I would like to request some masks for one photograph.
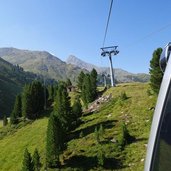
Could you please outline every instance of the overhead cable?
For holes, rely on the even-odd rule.
[[[106,27],[103,41],[102,47],[104,47],[105,42],[107,34],[109,23],[112,9],[113,4],[113,0],[111,0],[111,2],[108,16]]]

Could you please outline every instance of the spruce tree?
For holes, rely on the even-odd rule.
[[[22,115],[26,118],[31,119],[35,119],[39,117],[41,111],[43,110],[44,106],[44,100],[45,102],[44,93],[44,88],[41,83],[37,81],[33,81],[31,84],[25,85],[24,90],[23,88],[22,103]]]
[[[86,74],[84,77],[82,87],[81,96],[85,106],[87,107],[88,105],[88,103],[92,102],[94,100],[93,95],[93,93],[91,83],[90,74]]]
[[[41,163],[40,162],[40,158],[37,148],[36,148],[33,155],[33,161],[34,171],[40,171]]]
[[[17,124],[18,123],[18,119],[14,112],[12,110],[12,113],[10,115],[10,124]]]
[[[97,96],[97,72],[93,67],[93,69],[90,74],[91,84],[91,86],[92,92],[93,99],[94,101]]]
[[[47,129],[46,149],[46,158],[47,166],[50,167],[58,167],[60,163],[59,160],[59,156],[62,151],[64,147],[64,134],[62,125],[59,119],[52,113],[50,116]]]
[[[98,143],[100,142],[99,131],[97,127],[98,126],[96,126],[94,131],[96,140]]]
[[[40,112],[43,110],[44,106],[45,97],[44,96],[44,88],[40,82],[38,81],[33,81],[31,85],[31,90],[30,88],[31,94],[32,104],[31,108],[32,106],[32,119],[34,119],[38,117]]]
[[[17,124],[18,122],[18,118],[22,116],[22,108],[21,95],[17,95],[15,100],[14,107],[10,116],[10,123],[13,124]]]
[[[32,106],[33,106],[32,102],[31,91],[31,86],[32,85],[28,84],[24,86],[22,96],[22,116],[25,118],[32,119],[32,115],[33,111]]]
[[[80,89],[78,90],[82,90],[83,81],[85,76],[84,72],[82,71],[81,71],[78,77],[77,82],[77,87]]]
[[[54,112],[58,117],[60,120],[63,126],[66,130],[66,131],[70,128],[71,124],[72,110],[70,103],[70,98],[67,91],[65,84],[61,83],[60,84],[58,87],[57,94],[55,98]]]
[[[48,91],[49,97],[48,95],[48,100],[52,100],[53,102],[54,98],[54,92],[55,94],[54,86],[53,85],[49,85],[48,87]]]
[[[74,121],[78,119],[80,116],[81,118],[82,112],[82,106],[79,98],[76,98],[73,104],[72,109],[72,113],[73,119]]]
[[[89,103],[93,101],[94,100],[93,93],[93,87],[92,86],[90,74],[86,74],[85,80],[86,84],[86,91],[87,99]]]
[[[87,86],[86,81],[85,77],[84,77],[82,86],[81,95],[82,100],[85,107],[88,108],[88,101],[86,92],[87,88],[86,84]]]
[[[32,158],[30,153],[28,151],[26,147],[24,154],[23,164],[22,171],[34,171],[33,166]]]
[[[131,141],[132,139],[133,141],[133,137],[130,135],[128,130],[125,124],[126,123],[122,123],[122,131],[118,141],[120,148],[122,151],[124,149],[125,145],[129,144]]]
[[[21,95],[20,94],[16,96],[16,98],[14,107],[14,111],[18,117],[21,117],[22,115],[22,106]]]
[[[160,56],[162,52],[162,48],[160,48],[156,49],[153,53],[153,56],[150,62],[150,84],[151,88],[154,92],[154,93],[158,94],[160,87],[163,76],[163,74],[160,68],[159,62]]]
[[[100,124],[99,133],[100,137],[104,138],[103,137],[103,136],[105,133],[104,128],[102,124]]]

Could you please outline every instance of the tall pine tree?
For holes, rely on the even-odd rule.
[[[84,77],[82,85],[81,96],[81,98],[85,107],[88,108],[88,102],[89,104],[87,97],[87,81],[86,83],[87,80],[85,75]]]
[[[163,74],[160,68],[159,63],[160,56],[162,52],[162,48],[160,48],[156,49],[153,53],[153,56],[150,62],[150,85],[152,90],[157,94],[158,94],[160,87],[163,76]]]
[[[40,162],[40,158],[37,148],[36,148],[33,155],[33,161],[34,171],[40,171],[41,163]]]
[[[30,119],[34,119],[38,118],[41,111],[43,110],[44,106],[44,100],[45,102],[44,93],[44,88],[41,83],[37,81],[33,81],[31,84],[25,85],[24,90],[23,88],[22,103],[22,115],[26,118]]]
[[[62,125],[59,119],[52,113],[49,119],[47,130],[46,148],[46,158],[47,166],[50,167],[58,167],[60,164],[59,160],[59,156],[62,151],[64,147],[64,134]]]
[[[78,90],[82,90],[83,82],[85,75],[83,71],[81,71],[78,77],[77,82],[77,87],[80,89]]]
[[[31,86],[32,85],[28,84],[24,86],[22,96],[22,116],[25,118],[32,119],[32,115],[33,111],[32,106],[33,106],[32,102],[31,91]]]
[[[92,91],[92,92],[93,99],[94,101],[97,96],[97,72],[93,67],[93,69],[90,74],[91,85]]]
[[[15,101],[13,110],[10,116],[10,123],[13,124],[17,124],[18,122],[18,118],[22,116],[22,108],[21,95],[17,95]]]
[[[54,96],[55,92],[54,87],[53,85],[49,85],[48,88],[48,95],[49,93],[48,100],[54,101],[52,100],[54,100]]]
[[[92,102],[94,100],[92,90],[92,86],[91,81],[90,74],[86,74],[83,80],[82,91],[81,92],[81,96],[85,106],[87,107],[88,103]]]
[[[72,115],[73,121],[76,121],[80,116],[81,118],[82,112],[82,106],[79,98],[77,97],[74,102],[72,108]]]
[[[45,97],[44,96],[44,88],[40,82],[38,81],[33,81],[31,85],[31,90],[32,106],[32,118],[34,119],[38,117],[40,112],[43,110],[44,106]]]
[[[66,85],[62,83],[60,83],[60,85],[58,87],[57,94],[55,98],[54,112],[60,120],[63,126],[66,130],[68,130],[71,124],[71,118],[72,114],[71,116],[72,111],[70,103],[70,98],[67,91]]]
[[[34,171],[33,166],[32,158],[30,153],[28,151],[26,147],[24,154],[23,164],[22,171]]]

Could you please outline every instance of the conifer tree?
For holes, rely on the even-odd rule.
[[[86,86],[86,91],[87,99],[89,103],[93,101],[94,100],[93,93],[93,87],[92,86],[90,74],[86,74],[85,80]]]
[[[28,151],[26,147],[24,154],[23,164],[22,171],[34,171],[33,166],[32,158],[30,153]]]
[[[54,100],[54,96],[55,92],[54,87],[53,85],[49,85],[48,87],[48,91],[49,97],[48,95],[48,100]]]
[[[34,171],[40,171],[41,163],[40,162],[40,158],[37,148],[36,148],[33,155],[33,161]]]
[[[18,117],[21,117],[22,115],[22,106],[21,99],[21,95],[17,95],[15,101],[13,110],[10,116],[10,123],[13,124],[17,124],[18,122]]]
[[[86,74],[84,77],[82,87],[81,96],[85,106],[87,107],[88,103],[92,102],[94,100],[93,96],[91,83],[90,74]]]
[[[33,111],[32,108],[33,104],[32,103],[31,90],[31,86],[32,85],[28,84],[24,86],[22,96],[22,116],[25,118],[32,119],[32,115]]]
[[[58,87],[57,94],[55,98],[54,112],[58,117],[60,120],[63,126],[67,131],[71,125],[71,120],[72,114],[71,116],[72,110],[70,103],[70,98],[67,91],[65,84],[61,83],[60,84]]]
[[[18,123],[18,119],[14,112],[12,110],[12,113],[10,115],[10,124],[17,124]]]
[[[93,67],[93,69],[90,74],[91,83],[91,87],[92,91],[93,101],[97,96],[97,72]]]
[[[133,141],[133,137],[130,135],[128,130],[125,124],[126,123],[122,123],[122,132],[118,141],[119,145],[121,150],[123,150],[123,149],[125,146],[126,144],[127,146],[128,142],[129,144],[132,139]]]
[[[82,106],[79,98],[77,97],[74,102],[72,108],[72,112],[73,120],[75,120],[79,118],[82,114]]]
[[[162,48],[160,48],[156,49],[153,53],[153,56],[150,62],[150,85],[153,91],[157,94],[158,94],[160,87],[163,76],[163,74],[160,68],[159,62],[160,56],[162,52]]]
[[[14,109],[13,109],[17,116],[20,117],[22,116],[22,106],[21,95],[20,94],[16,96],[15,105],[14,104]]]
[[[44,106],[44,100],[45,102],[44,93],[44,88],[41,83],[37,81],[33,81],[31,84],[25,85],[24,90],[23,88],[22,103],[22,114],[25,118],[32,119],[37,119],[35,118],[39,117],[40,112],[43,110]]]
[[[94,130],[96,141],[99,143],[100,142],[99,131],[96,125],[95,130],[95,132]]]
[[[99,133],[100,137],[103,137],[104,133],[105,133],[104,128],[102,124],[100,124]]]
[[[85,75],[83,71],[81,71],[78,77],[77,84],[77,86],[81,91],[82,89],[83,82]]]
[[[31,85],[31,90],[30,90],[31,92],[32,106],[31,105],[32,109],[32,119],[34,119],[38,117],[40,115],[38,115],[40,111],[42,111],[44,107],[44,100],[45,102],[44,95],[44,88],[40,82],[38,81],[33,81]]]
[[[88,101],[86,91],[87,89],[86,84],[86,80],[84,76],[83,84],[82,85],[81,96],[83,103],[86,108],[88,108]]]
[[[59,160],[59,156],[62,151],[64,147],[64,134],[62,125],[59,119],[52,113],[49,119],[47,130],[46,148],[46,158],[47,166],[50,167],[58,167],[60,163]]]

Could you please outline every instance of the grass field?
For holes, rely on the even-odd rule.
[[[37,120],[30,124],[28,124],[12,134],[6,136],[2,139],[0,141],[0,151],[1,149],[0,158],[0,170],[3,171],[18,171],[21,169],[22,165],[23,153],[26,147],[27,149],[28,147],[29,152],[33,153],[33,152],[36,147],[39,151],[41,156],[43,156],[42,159],[43,162],[44,160],[45,153],[44,155],[46,131],[47,123],[48,119],[46,118],[42,118],[44,119]]]
[[[82,116],[82,124],[69,134],[69,139],[67,144],[67,148],[60,157],[62,166],[61,170],[110,170],[133,171],[142,171],[143,169],[146,150],[146,146],[148,139],[151,122],[153,111],[149,109],[155,106],[155,102],[156,98],[148,95],[147,91],[148,87],[148,84],[137,83],[135,84],[123,84],[113,88],[111,88],[104,93],[104,96],[111,94],[113,98],[108,103],[102,104],[100,110],[93,113],[87,113]],[[45,159],[45,143],[48,118],[44,118],[35,121],[20,128],[15,132],[5,136],[0,141],[0,170],[5,171],[17,171],[21,169],[24,149],[27,147],[29,151],[33,154],[34,149],[38,147],[41,157],[41,162],[44,163]],[[130,134],[135,139],[127,145],[123,150],[120,150],[114,141],[119,139],[121,132],[121,126],[123,122],[125,122]],[[98,142],[94,132],[95,128],[101,125],[103,125],[105,132]],[[100,153],[104,154],[104,165],[99,167],[98,161],[98,157]],[[128,97],[126,100],[122,100],[120,96],[124,91]],[[0,128],[0,133],[3,129],[5,128]]]
[[[94,167],[94,170],[98,170],[96,158],[99,152],[102,151],[105,153],[105,157],[106,163],[104,168],[101,168],[101,170],[116,170],[118,169],[126,171],[130,170],[133,171],[139,171],[143,170],[146,149],[152,116],[153,111],[149,109],[155,105],[155,100],[156,98],[152,96],[148,96],[147,92],[148,86],[147,84],[124,84],[110,89],[103,95],[107,95],[111,93],[114,99],[107,103],[103,105],[100,111],[94,113],[83,117],[84,124],[81,125],[72,133],[75,134],[75,139],[69,142],[67,150],[65,151],[67,158],[65,162],[70,164],[65,164],[69,167],[77,167],[77,163],[81,163],[80,169],[81,168],[87,166],[87,170],[90,168]],[[121,131],[121,126],[123,122],[125,122],[130,133],[136,140],[127,145],[123,151],[119,151],[115,143],[111,143],[111,139],[118,139],[120,135]],[[101,123],[105,127],[105,134],[101,141],[101,143],[97,143],[94,131]],[[123,101],[118,99],[122,92],[125,92],[129,99]],[[79,139],[79,134],[83,131],[83,137]],[[74,166],[72,162],[77,159]],[[94,165],[91,163],[95,163]]]

